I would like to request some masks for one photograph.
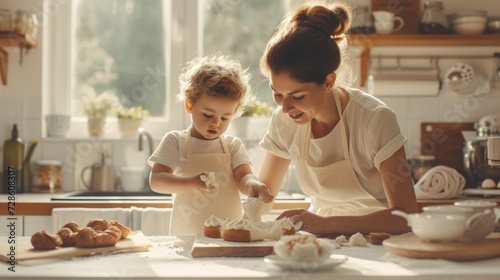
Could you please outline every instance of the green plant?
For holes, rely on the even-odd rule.
[[[250,100],[246,109],[242,116],[249,116],[253,117],[266,116],[270,116],[274,109],[274,107],[267,103],[259,100],[254,96],[250,99]]]
[[[81,103],[83,111],[87,117],[92,118],[104,118],[111,113],[112,109],[116,107],[119,102],[116,96],[113,92],[109,91],[102,92],[101,94],[97,95],[93,89],[82,97]]]
[[[121,106],[115,109],[116,118],[123,119],[139,120],[147,118],[149,115],[149,111],[141,106],[135,106],[128,108],[126,108],[122,106]]]

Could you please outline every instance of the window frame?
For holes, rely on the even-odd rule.
[[[44,10],[49,11],[44,18],[44,26],[42,42],[43,56],[43,78],[45,82],[42,89],[42,109],[43,115],[52,114],[71,114],[72,89],[71,64],[74,51],[72,28],[72,20],[75,10],[75,1],[66,1],[50,0],[44,2]],[[151,133],[154,138],[161,138],[167,131],[187,128],[190,122],[189,118],[184,109],[184,105],[177,102],[175,96],[179,89],[178,77],[182,68],[200,49],[200,22],[196,14],[188,11],[198,11],[200,7],[198,0],[183,0],[181,1],[163,1],[167,4],[164,8],[165,12],[172,11],[170,20],[164,23],[167,30],[171,30],[171,36],[165,39],[167,44],[170,44],[169,52],[165,56],[170,69],[165,70],[170,79],[167,83],[167,100],[165,109],[168,113],[168,117],[151,117],[145,120],[144,125],[145,130]],[[71,117],[71,128],[68,134],[68,138],[87,138],[87,117]],[[113,117],[108,117],[105,138],[119,138],[117,119]],[[44,121],[43,124],[42,131],[46,131]]]

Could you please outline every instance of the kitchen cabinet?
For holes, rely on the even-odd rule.
[[[360,56],[361,62],[361,69],[360,78],[361,86],[364,86],[367,78],[371,49],[375,47],[439,47],[443,46],[456,47],[498,46],[500,46],[500,34],[465,35],[450,34],[446,35],[431,35],[409,34],[391,34],[387,35],[375,34],[353,34],[348,37],[352,46],[361,47],[362,51]]]
[[[0,32],[0,74],[3,86],[7,84],[8,59],[8,52],[3,47],[12,47],[19,48],[20,63],[22,63],[23,50],[28,50],[36,46],[35,40],[26,35],[19,34],[14,32],[8,32],[2,31],[4,32]]]

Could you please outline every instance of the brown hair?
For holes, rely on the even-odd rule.
[[[180,87],[180,92],[177,96],[177,99],[182,102],[189,100],[193,105],[202,94],[206,94],[213,97],[222,97],[240,101],[235,113],[235,117],[242,114],[250,97],[250,75],[247,70],[242,68],[241,64],[236,60],[218,53],[207,56],[198,57],[190,61],[185,68],[182,69],[179,79]]]
[[[348,6],[341,4],[330,4],[315,2],[310,2],[300,7],[292,13],[284,17],[279,25],[277,30],[268,43],[260,62],[261,73],[269,78],[271,72],[275,74],[286,73],[296,80],[303,82],[314,82],[318,84],[324,83],[327,75],[338,70],[347,50],[346,34],[350,27],[352,15],[351,10]]]

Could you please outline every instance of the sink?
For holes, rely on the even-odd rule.
[[[161,194],[149,191],[137,192],[121,192],[117,191],[113,192],[107,191],[102,192],[88,191],[78,191],[59,195],[51,198],[51,200],[56,201],[105,201],[128,200],[168,200],[168,201],[172,200],[171,194]]]
[[[122,192],[118,191],[112,192],[106,191],[102,192],[88,191],[74,191],[76,192],[67,193],[55,196],[50,199],[53,201],[109,201],[132,200],[143,200],[166,201],[172,201],[172,194],[161,194],[149,191],[137,192]],[[301,194],[295,193],[290,194],[285,192],[279,192],[275,200],[298,200],[302,201],[305,200],[305,196]],[[242,200],[246,199],[246,196],[242,196]]]

